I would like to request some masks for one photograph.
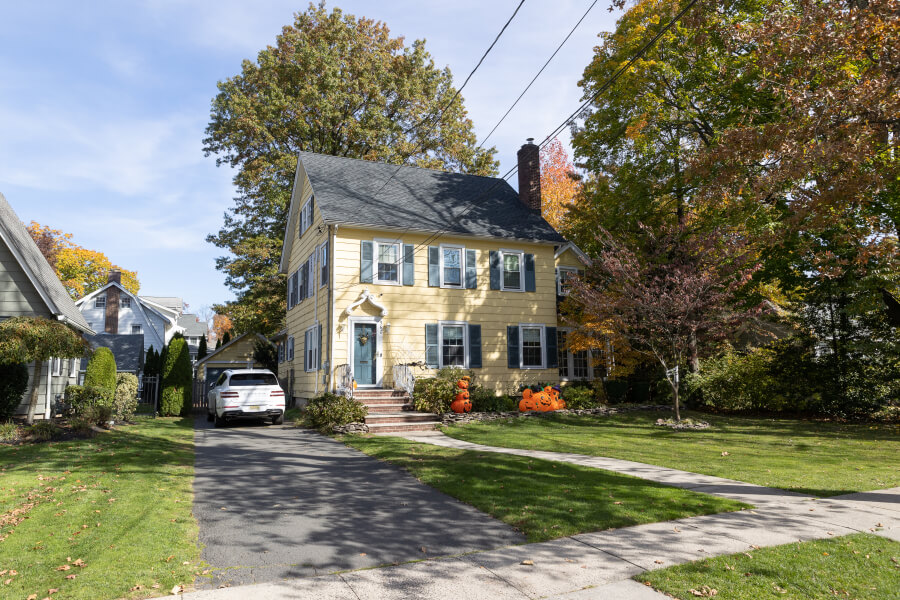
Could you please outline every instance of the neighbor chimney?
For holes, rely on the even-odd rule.
[[[533,143],[533,138],[528,138],[526,142],[517,153],[518,165],[519,196],[521,201],[532,210],[541,211],[540,163],[540,148]]]
[[[104,332],[111,334],[118,334],[120,295],[119,287],[111,286],[106,291],[105,325]],[[110,270],[108,274],[108,283],[112,283],[121,284],[121,272],[118,270]]]

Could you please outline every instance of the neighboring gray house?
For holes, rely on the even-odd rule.
[[[75,305],[92,328],[100,334],[121,335],[143,335],[144,351],[152,346],[159,351],[168,343],[177,330],[177,321],[181,314],[172,307],[162,305],[144,297],[140,297],[129,292],[121,283],[121,272],[114,270],[109,273],[108,282],[105,286],[77,300]]]
[[[208,327],[206,323],[199,320],[198,315],[187,313],[180,316],[177,322],[177,326],[187,342],[192,362],[196,362],[201,337],[207,336],[208,332]]]
[[[84,335],[94,333],[75,305],[58,278],[5,198],[0,193],[0,320],[18,316],[44,317],[59,320]],[[39,384],[39,403],[36,410],[36,417],[49,418],[52,405],[63,393],[67,384],[76,382],[78,367],[77,359],[66,360],[54,359],[44,364],[42,380]],[[15,415],[26,415],[30,387]],[[28,367],[33,377],[34,364]]]
[[[99,334],[86,337],[93,350],[101,347],[105,347],[111,350],[115,358],[118,373],[130,373],[141,378],[145,357],[144,334]],[[80,362],[80,371],[79,384],[83,379],[83,374],[86,369],[88,358],[82,358]]]

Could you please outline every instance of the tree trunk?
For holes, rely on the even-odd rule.
[[[674,405],[675,411],[676,421],[681,422],[680,414],[679,391],[679,386],[677,383],[672,386],[674,395]]]
[[[35,360],[34,363],[32,387],[26,421],[29,425],[33,423],[37,405],[42,372],[43,361]]]
[[[689,366],[692,373],[698,373],[700,370],[700,364],[698,350],[698,344],[696,332],[692,331],[689,338],[690,360]]]

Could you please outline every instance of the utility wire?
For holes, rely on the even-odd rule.
[[[582,16],[573,27],[540,69],[492,129],[479,145],[479,147],[484,145],[531,87],[560,50],[562,48],[599,0],[594,0]]]
[[[682,10],[642,47],[638,51],[627,63],[620,68],[593,94],[575,111],[541,141],[539,146],[543,148],[567,126],[579,117],[583,110],[604,92],[633,64],[638,60],[700,0],[689,0]],[[477,202],[486,196],[505,180],[517,171],[518,167],[514,166],[495,182],[495,184],[468,202],[468,207],[459,214],[454,216],[454,220],[459,220],[475,208]],[[414,251],[414,255],[433,241],[449,231],[446,227],[430,235],[424,241],[417,245]],[[340,289],[346,289],[355,285],[350,279],[346,288],[336,288],[336,291]],[[402,263],[402,256],[397,264]],[[409,231],[410,227],[405,230]]]

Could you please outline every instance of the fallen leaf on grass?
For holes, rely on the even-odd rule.
[[[128,590],[132,592],[136,591],[139,591],[143,589],[143,586],[139,584],[129,589],[131,590]]]
[[[71,569],[71,568],[67,563],[66,565],[62,565],[56,568],[57,571],[67,571]]]
[[[689,592],[693,595],[699,597],[715,597],[718,593],[717,589],[704,585],[699,590],[695,589],[690,589]]]
[[[36,600],[37,598],[37,594],[32,594],[27,597],[27,600]]]
[[[724,450],[721,454],[721,456],[729,456],[729,452],[725,451]]]
[[[175,595],[183,593],[184,587],[181,585],[174,585],[171,591],[171,594]]]
[[[151,584],[151,588],[155,589],[159,589],[161,587],[160,584],[156,583],[152,585]]]
[[[533,566],[534,564],[535,563],[531,560],[525,559],[527,560],[523,560],[520,564],[522,565]]]
[[[71,563],[73,566],[77,566],[81,568],[85,568],[86,564],[82,559],[77,559]]]
[[[78,576],[75,574],[70,574],[65,577],[65,579],[70,580],[74,579]]]
[[[48,589],[48,594],[51,595],[59,591],[57,588],[51,588],[53,589]]]

